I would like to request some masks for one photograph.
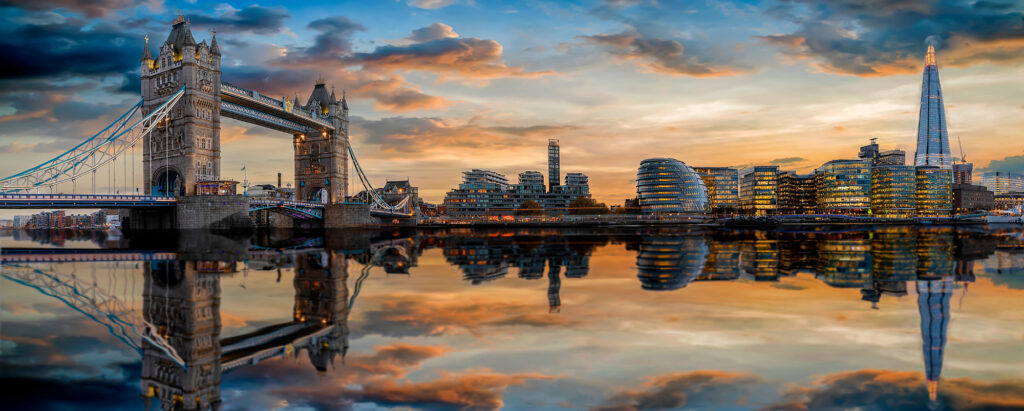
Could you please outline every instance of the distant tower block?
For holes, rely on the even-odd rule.
[[[152,133],[144,138],[143,157],[144,183],[151,193],[167,195],[195,195],[195,182],[217,180],[220,175],[220,105],[221,53],[214,34],[210,45],[204,41],[197,44],[192,35],[189,21],[179,14],[173,23],[171,32],[166,41],[160,46],[155,61],[150,53],[148,35],[141,60],[141,90],[143,98],[142,114],[147,115],[165,102],[182,87],[186,86],[186,93],[164,122]]]
[[[559,140],[555,139],[549,139],[548,152],[548,171],[549,191],[555,191],[555,187],[559,186],[560,176],[560,155]]]
[[[335,127],[334,131],[324,129],[294,136],[295,174],[295,200],[329,203],[344,202],[347,196],[348,147],[349,143],[348,132],[348,107],[345,95],[339,102],[333,90],[328,92],[324,81],[321,77],[317,82],[305,105],[300,108],[315,117],[331,123]],[[297,97],[292,106],[299,107]]]
[[[947,170],[952,168],[952,158],[949,144],[947,124],[935,55],[934,46],[929,46],[927,51],[926,62],[923,75],[917,144],[917,150],[915,156],[915,166],[936,166]]]

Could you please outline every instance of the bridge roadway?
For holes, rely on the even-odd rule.
[[[0,194],[0,208],[13,209],[81,209],[110,208],[136,208],[175,207],[177,200],[173,197],[142,195],[115,195],[93,194]]]

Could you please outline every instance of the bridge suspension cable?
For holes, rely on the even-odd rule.
[[[348,150],[358,177],[370,199],[371,206],[393,213],[409,215],[413,213],[409,210],[408,203],[411,196],[407,195],[400,201],[393,205],[386,202],[373,187],[360,165],[354,151],[350,145],[348,145]]]
[[[170,114],[171,110],[181,99],[185,92],[185,86],[152,112],[131,124],[131,120],[143,105],[142,99],[117,119],[99,132],[65,152],[53,158],[19,173],[0,179],[0,193],[15,193],[35,189],[47,188],[52,190],[58,184],[70,181],[74,184],[78,178],[91,175],[95,193],[95,172],[99,168],[110,163],[116,169],[115,159],[133,149],[140,139],[149,133]],[[116,182],[111,174],[110,180],[111,190]],[[127,183],[127,177],[123,177],[122,183]]]

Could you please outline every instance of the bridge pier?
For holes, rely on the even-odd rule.
[[[324,224],[324,228],[345,228],[375,226],[380,225],[380,221],[370,215],[369,208],[369,204],[360,204],[345,203],[341,204],[329,204],[325,205],[323,218]]]
[[[249,215],[249,198],[241,195],[229,195],[225,196],[178,196],[175,208],[153,209],[134,208],[128,211],[123,227],[128,230],[249,230],[254,229],[255,225]]]

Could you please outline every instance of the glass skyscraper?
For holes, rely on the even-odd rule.
[[[946,169],[951,169],[952,163],[945,115],[941,89],[935,55],[934,46],[929,46],[927,51],[926,64],[924,68],[923,77],[917,146],[915,157],[915,166],[934,166]]]

